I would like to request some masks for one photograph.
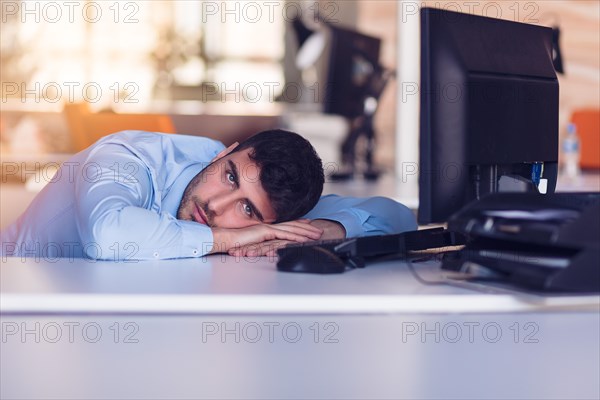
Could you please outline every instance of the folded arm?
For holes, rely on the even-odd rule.
[[[137,157],[122,146],[115,144],[108,144],[100,148],[89,157],[85,165],[86,174],[75,182],[76,188],[76,214],[77,225],[82,242],[86,243],[85,252],[88,257],[95,259],[128,260],[168,258],[198,257],[211,251],[213,241],[211,229],[206,226],[193,222],[177,220],[173,215],[152,209],[154,190],[153,178],[147,166]]]
[[[321,196],[316,206],[307,214],[303,218],[311,220],[311,224],[323,230],[320,240],[337,239],[347,237],[366,236],[398,233],[417,229],[416,218],[412,211],[405,206],[388,198],[382,197],[359,198],[334,195]],[[229,254],[254,256],[263,255],[274,255],[277,249],[291,242],[284,240],[271,240],[230,250]]]

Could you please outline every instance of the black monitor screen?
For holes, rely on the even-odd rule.
[[[548,193],[554,191],[558,156],[558,83],[552,61],[552,29],[544,27],[424,7],[421,11],[421,101],[420,120],[419,223],[443,222],[468,203],[490,193],[500,191],[536,191],[544,185]]]
[[[368,93],[369,87],[369,82],[374,70],[379,64],[379,56],[381,43],[380,39],[339,27],[331,27],[331,48],[329,56],[327,77],[324,102],[324,112],[353,118],[363,114],[364,100]]]

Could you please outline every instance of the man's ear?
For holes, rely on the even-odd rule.
[[[239,142],[236,142],[231,145],[217,154],[211,161],[212,162],[213,162],[223,157],[224,157],[233,151],[239,144]]]

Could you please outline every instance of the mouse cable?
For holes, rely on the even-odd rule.
[[[503,281],[499,279],[491,277],[479,277],[467,274],[460,277],[456,276],[451,278],[444,277],[443,279],[434,281],[423,278],[416,270],[414,267],[414,262],[422,262],[435,258],[433,257],[426,257],[415,260],[406,259],[407,265],[409,270],[415,279],[420,283],[424,285],[434,286],[437,285],[447,285],[488,294],[491,293],[499,293],[498,289],[485,285],[491,283],[502,283]]]
[[[411,261],[408,257],[405,261],[406,261],[408,268],[408,269],[415,279],[420,283],[426,285],[444,285],[448,284],[448,279],[444,278],[440,280],[429,280],[422,277],[415,269],[412,260]]]
[[[375,261],[380,262],[384,261],[399,260],[405,261],[411,274],[417,281],[425,285],[441,285],[448,284],[449,280],[445,278],[441,280],[429,280],[424,278],[418,273],[414,267],[413,263],[419,263],[429,261],[434,259],[440,255],[438,254],[430,254],[423,257],[412,259],[405,253],[393,253],[378,257],[370,261]]]
[[[427,256],[412,259],[404,253],[397,253],[376,257],[373,261],[381,262],[384,261],[396,260],[400,259],[406,262],[409,271],[414,278],[420,283],[424,285],[434,286],[438,285],[463,286],[458,282],[495,282],[497,279],[478,277],[472,275],[466,274],[463,276],[455,276],[451,278],[444,277],[443,279],[431,280],[424,278],[417,272],[414,266],[415,263],[420,263],[437,259],[447,253],[453,253],[453,251],[449,251],[426,255]],[[481,289],[475,288],[467,288],[477,291],[482,291]]]

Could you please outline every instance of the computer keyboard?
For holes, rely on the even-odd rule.
[[[463,236],[447,230],[443,228],[432,228],[423,230],[411,231],[395,234],[358,237],[333,240],[328,240],[300,243],[296,243],[285,246],[277,251],[278,255],[282,257],[292,252],[296,253],[304,248],[313,247],[319,247],[327,250],[342,258],[370,257],[397,254],[406,254],[411,251],[416,251],[442,247],[462,245],[465,241]]]

